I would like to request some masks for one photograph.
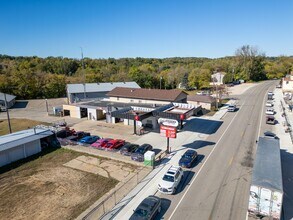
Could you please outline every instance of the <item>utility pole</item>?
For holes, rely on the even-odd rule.
[[[9,129],[9,133],[12,133],[11,125],[10,120],[9,112],[7,102],[6,93],[3,93],[4,95],[5,106],[7,114],[8,124]]]
[[[162,76],[160,78],[160,89],[161,91],[161,86]]]
[[[84,65],[83,58],[83,51],[82,47],[80,47],[81,51],[81,62],[82,66],[83,78],[84,94],[84,99],[86,99],[86,90],[85,75]]]

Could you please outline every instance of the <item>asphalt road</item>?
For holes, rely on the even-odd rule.
[[[275,83],[271,81],[262,83],[248,90],[242,95],[238,97],[238,102],[239,110],[233,113],[227,113],[224,119],[224,123],[216,133],[211,135],[206,141],[207,144],[201,143],[201,147],[195,147],[201,157],[197,164],[191,169],[185,171],[185,178],[182,182],[177,194],[168,196],[157,193],[157,195],[163,198],[163,210],[159,218],[168,219],[232,219],[246,219],[249,191],[253,161],[258,136],[269,128],[265,125],[264,104],[264,99],[269,88],[273,88]],[[212,145],[209,143],[216,143]]]

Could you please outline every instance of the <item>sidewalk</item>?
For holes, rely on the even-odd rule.
[[[215,128],[215,126],[220,126],[220,119],[224,116],[227,111],[227,106],[223,106],[215,115],[208,118],[192,118],[188,120],[184,127],[183,131],[179,133],[177,138],[170,140],[170,143],[173,153],[170,154],[168,158],[163,159],[161,165],[157,167],[139,184],[121,201],[113,208],[111,212],[107,213],[102,219],[104,220],[113,219],[121,220],[122,219],[128,219],[132,215],[133,211],[141,201],[145,198],[150,195],[154,195],[157,191],[157,186],[162,176],[167,170],[171,165],[178,165],[178,162],[181,156],[187,149],[186,144],[194,143],[194,141],[201,140],[205,140],[209,136],[208,131],[213,131]],[[145,143],[150,143],[156,148],[155,146],[166,146],[166,138],[161,137],[159,133],[149,133],[138,140],[136,143],[140,144]],[[198,123],[198,120],[202,120],[202,124],[200,129],[202,129],[202,133],[198,132],[194,132],[199,125],[194,126],[193,122],[194,123]]]

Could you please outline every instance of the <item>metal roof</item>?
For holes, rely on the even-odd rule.
[[[24,130],[10,134],[6,135],[0,136],[0,152],[5,150],[13,148],[22,144],[23,144],[36,140],[49,136],[55,133],[52,132],[52,131],[44,129],[38,128],[34,129],[32,129]]]
[[[6,93],[6,98],[7,102],[9,102],[16,98],[16,96],[12,95]],[[0,93],[0,100],[5,101],[4,94],[5,93]]]
[[[140,86],[135,82],[113,82],[111,83],[86,83],[85,86],[85,91],[88,92],[108,92],[112,90],[117,87],[123,87],[136,88],[140,88]],[[84,84],[67,84],[67,89],[68,93],[84,93]]]
[[[260,137],[259,140],[253,169],[252,180],[252,185],[254,185],[282,192],[283,191],[282,176],[281,164],[280,153],[280,147],[279,140],[277,139],[266,137]]]

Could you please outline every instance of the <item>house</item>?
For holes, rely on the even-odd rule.
[[[202,106],[203,109],[211,110],[212,108],[216,106],[216,98],[213,97],[209,95],[188,95],[187,98],[187,103],[190,104],[198,106]]]
[[[11,108],[15,103],[16,96],[2,93],[0,93],[0,109],[4,109],[4,110],[6,109],[5,102],[5,97],[6,95],[7,108]]]
[[[293,73],[291,73],[291,75],[288,75],[282,79],[282,89],[283,93],[286,92],[293,93]]]
[[[225,75],[226,74],[221,72],[217,72],[211,75],[211,81],[210,85],[220,85],[224,84],[223,81],[223,79]]]
[[[45,143],[49,145],[54,143],[55,147],[59,143],[55,136],[53,132],[49,130],[40,128],[30,129],[21,131],[6,135],[0,136],[0,167],[16,161],[30,156],[41,152],[42,148],[42,144]]]
[[[132,103],[147,104],[151,104],[155,106],[157,104],[161,105],[163,104],[167,104],[172,102],[181,103],[186,103],[187,99],[187,93],[177,89],[170,90],[150,89],[136,88],[138,89],[132,88],[115,87],[111,92],[107,93],[107,97],[108,96],[110,101],[115,102]]]
[[[116,87],[141,88],[140,87],[136,82],[114,82],[110,83],[95,83],[75,84],[67,84],[67,93],[68,103],[74,103],[87,99],[87,100],[92,99],[98,99],[105,98],[107,93],[112,90]]]

